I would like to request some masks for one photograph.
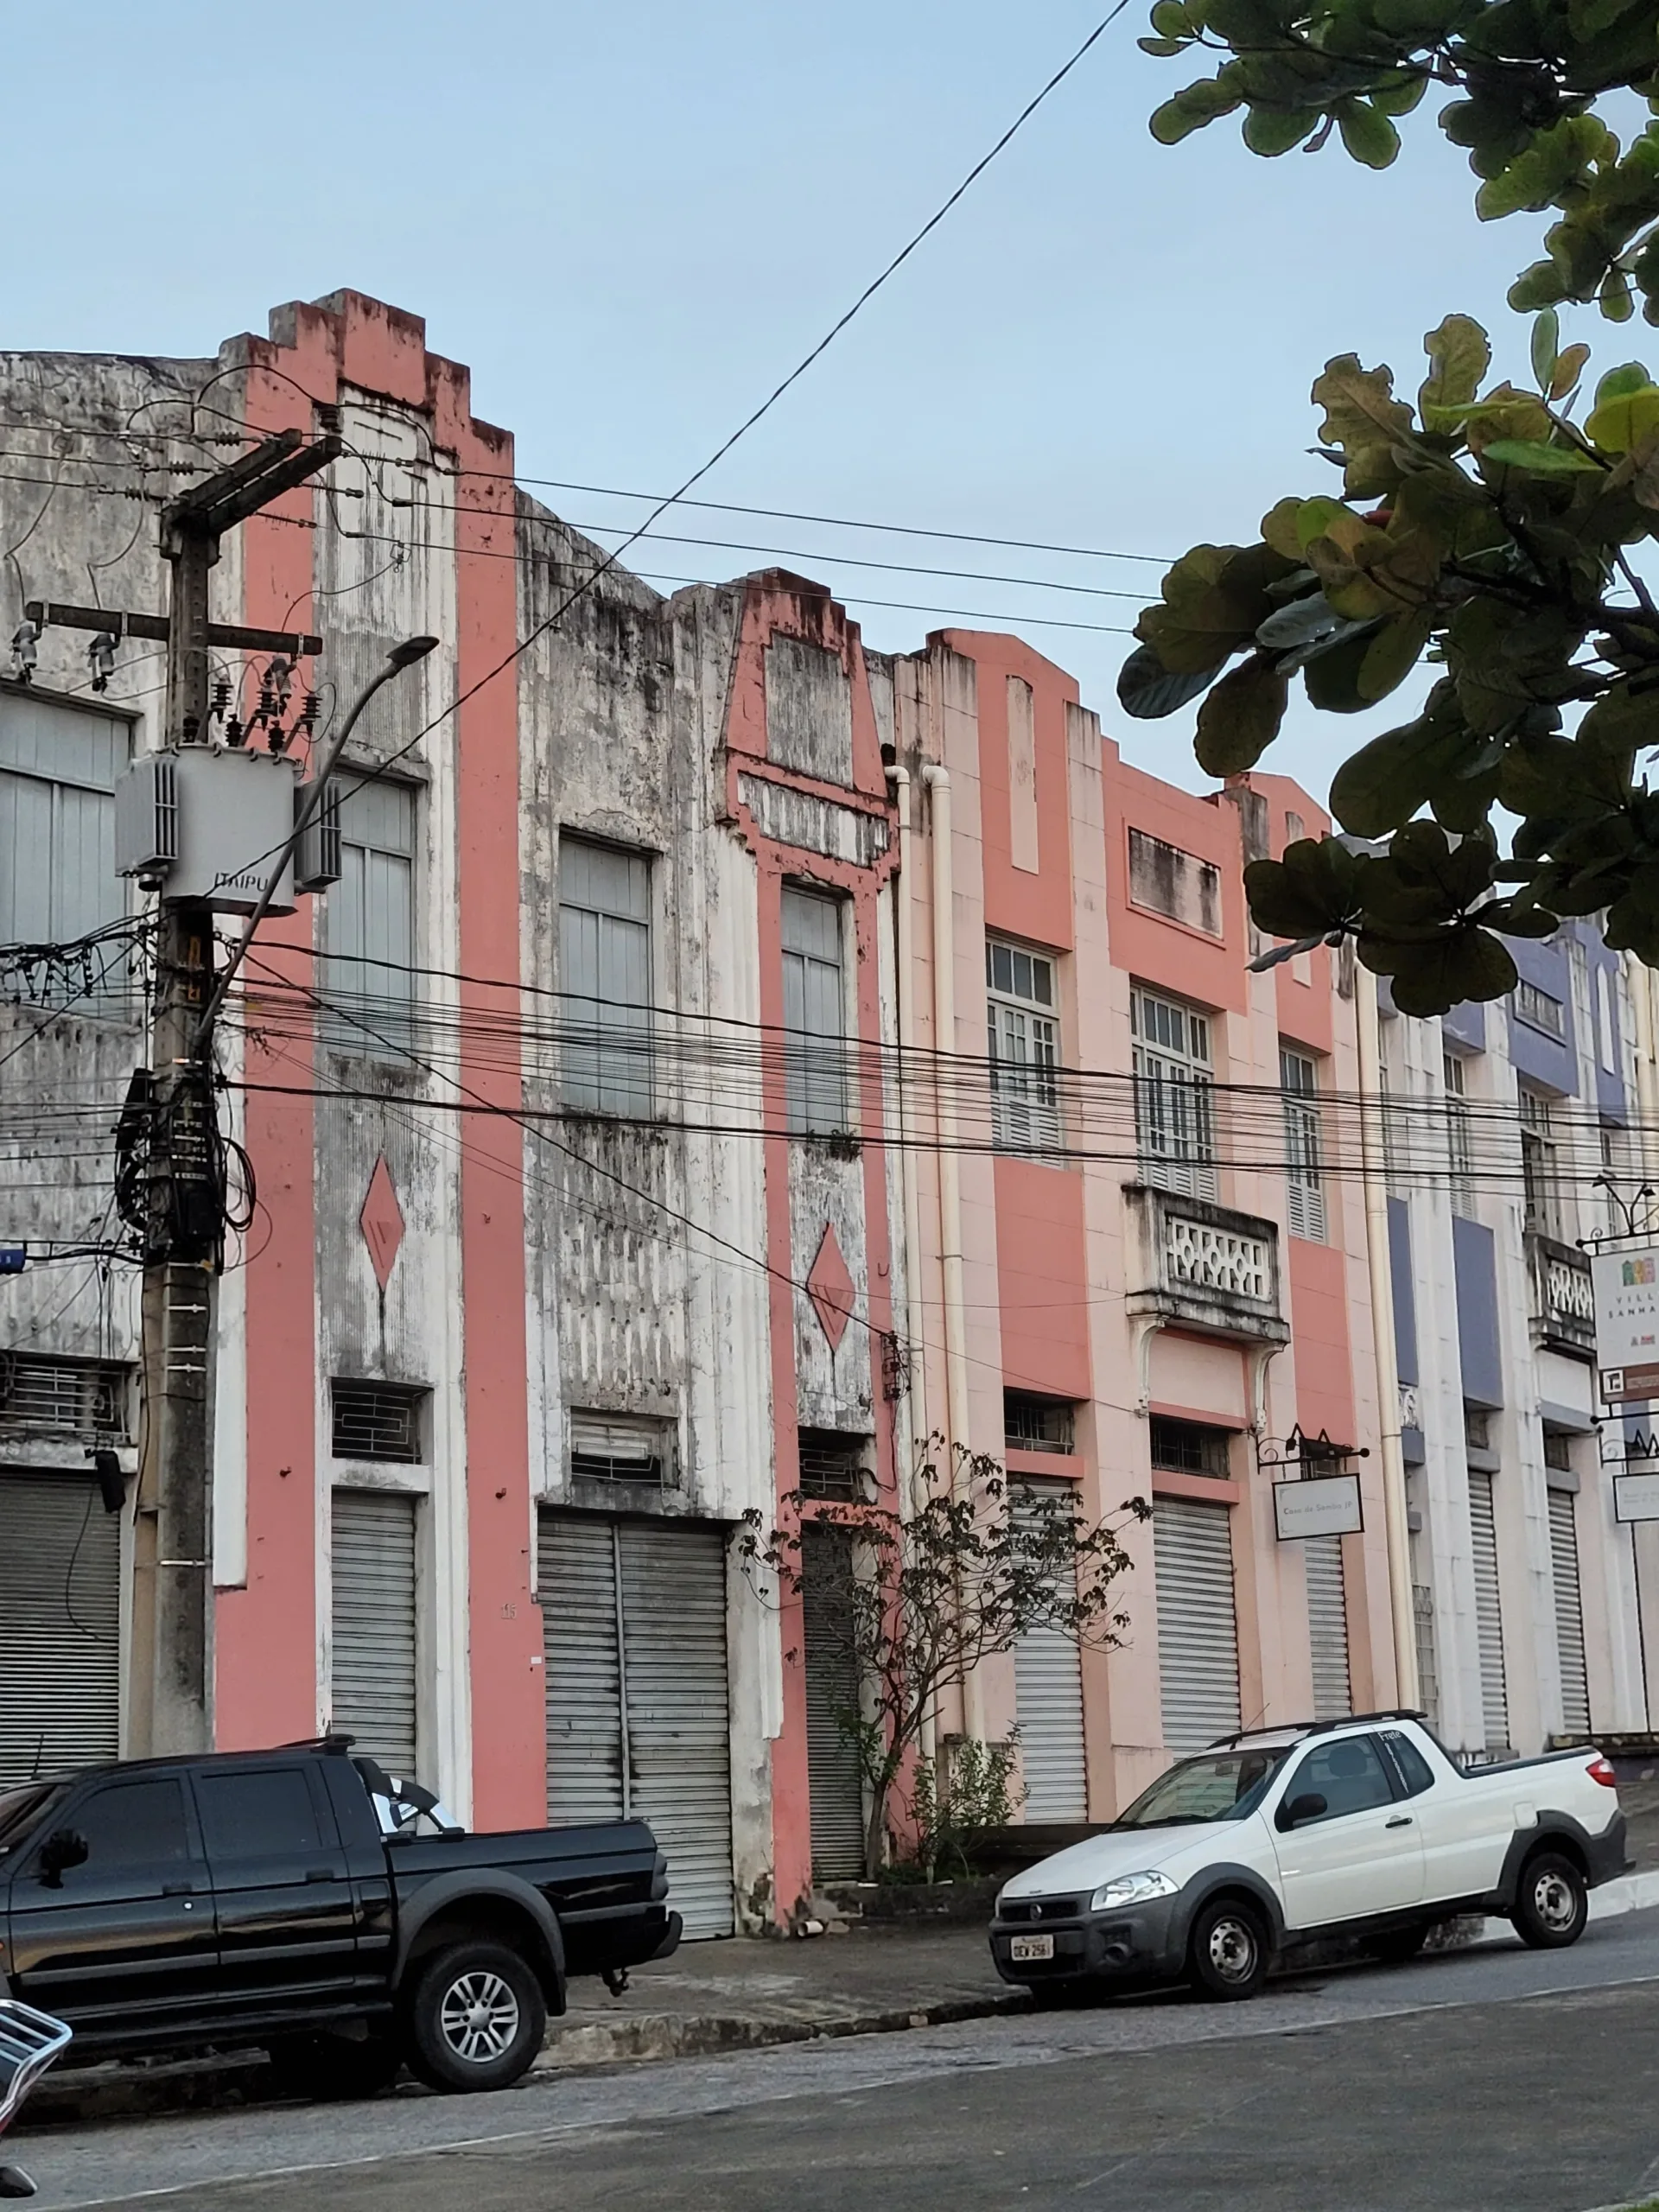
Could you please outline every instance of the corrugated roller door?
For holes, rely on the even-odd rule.
[[[545,1680],[548,1821],[552,1826],[619,1819],[624,1815],[620,1654],[613,1522],[595,1516],[543,1513],[539,1528],[538,1599],[543,1611]]]
[[[809,1525],[803,1529],[803,1639],[808,1757],[810,1845],[814,1873],[819,1880],[858,1879],[864,1872],[864,1816],[863,1788],[858,1755],[837,1716],[859,1711],[860,1688],[856,1661],[849,1641],[849,1592],[852,1568],[849,1535],[843,1529]]]
[[[0,1475],[0,1789],[117,1758],[119,1748],[119,1520],[105,1512],[90,1474]]]
[[[417,1656],[416,1580],[416,1498],[394,1493],[335,1490],[332,1502],[332,1725],[397,1777],[417,1773]]]
[[[1184,1498],[1158,1497],[1154,1502],[1154,1561],[1163,1729],[1166,1747],[1179,1754],[1197,1751],[1241,1726],[1237,1644],[1229,1508]]]
[[[1313,1718],[1323,1721],[1344,1717],[1352,1712],[1349,1646],[1342,1539],[1332,1536],[1306,1541],[1303,1545],[1313,1699]]]
[[[1548,1492],[1555,1617],[1561,1681],[1564,1732],[1582,1733],[1589,1732],[1590,1718],[1574,1497],[1571,1492],[1552,1489]]]
[[[719,1529],[629,1521],[619,1524],[626,1708],[632,1815],[648,1821],[668,1861],[671,1904],[683,1914],[689,1936],[731,1934],[734,1916],[725,1541]]]
[[[1485,1748],[1495,1750],[1509,1748],[1510,1734],[1492,1475],[1471,1469],[1468,1477],[1478,1638]]]
[[[1040,1627],[1023,1637],[1015,1646],[1016,1715],[1020,1732],[1021,1764],[1026,1791],[1024,1815],[1028,1821],[1058,1821],[1086,1819],[1088,1811],[1084,1706],[1079,1652],[1075,1642],[1054,1628]],[[1017,1519],[1023,1497],[1064,1499],[1071,1492],[1071,1484],[1024,1482],[1014,1494],[1013,1510]]]

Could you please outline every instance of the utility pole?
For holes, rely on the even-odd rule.
[[[201,1016],[213,997],[213,915],[208,904],[162,898],[151,1041],[143,1326],[143,1422],[137,1504],[129,1694],[129,1746],[138,1756],[206,1751],[212,1746],[212,1397],[217,1277],[222,1260],[223,1211],[211,1053]],[[245,632],[210,622],[210,576],[225,533],[329,463],[341,448],[333,434],[308,443],[293,430],[273,438],[168,505],[162,517],[162,549],[170,565],[165,737],[169,752],[208,743],[211,647],[219,644],[320,648],[320,641]],[[71,610],[49,608],[46,618],[62,620]]]

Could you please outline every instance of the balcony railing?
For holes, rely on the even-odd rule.
[[[1579,1249],[1531,1231],[1526,1238],[1531,1286],[1531,1317],[1534,1337],[1543,1345],[1587,1359],[1593,1358],[1595,1341],[1594,1318],[1590,1265],[1587,1258]]]
[[[1148,1187],[1130,1186],[1124,1194],[1138,1233],[1139,1252],[1131,1263],[1128,1311],[1211,1334],[1283,1343],[1289,1336],[1281,1306],[1277,1229],[1274,1223],[1211,1203]]]

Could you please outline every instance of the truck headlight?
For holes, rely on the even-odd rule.
[[[1116,1878],[1096,1888],[1090,1899],[1090,1910],[1097,1912],[1113,1910],[1177,1894],[1178,1885],[1160,1872],[1147,1871]]]

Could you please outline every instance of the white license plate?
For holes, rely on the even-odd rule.
[[[1015,1936],[1011,1940],[1010,1955],[1012,1962],[1031,1962],[1052,1960],[1055,1955],[1055,1939],[1052,1934]]]

